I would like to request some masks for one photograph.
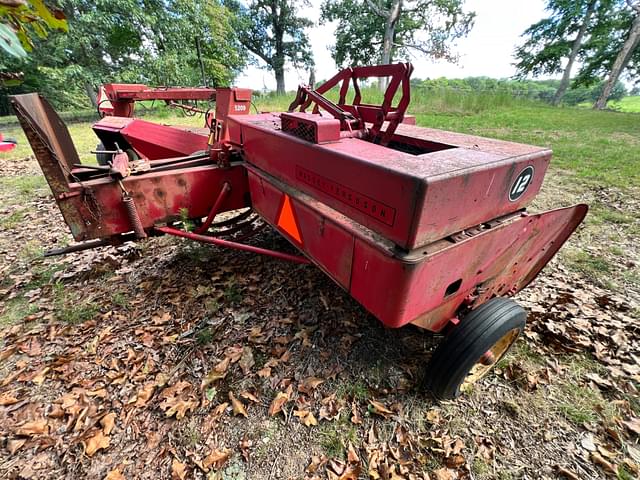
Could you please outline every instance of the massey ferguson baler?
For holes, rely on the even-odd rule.
[[[440,398],[451,398],[485,375],[515,341],[525,326],[526,312],[509,298],[530,283],[580,224],[588,210],[585,204],[532,215],[524,209],[538,194],[552,154],[548,149],[415,126],[413,118],[405,115],[410,99],[411,64],[348,68],[317,89],[301,86],[288,112],[251,114],[250,89],[151,88],[141,85],[109,84],[100,109],[104,117],[92,126],[98,138],[97,165],[82,165],[66,128],[46,100],[36,94],[15,96],[12,104],[77,244],[50,253],[64,253],[161,235],[172,235],[302,263],[314,263],[386,326],[399,327],[411,323],[430,331],[447,333],[426,368],[424,385]],[[200,111],[205,117],[204,128],[166,126],[133,117],[135,101],[159,99],[192,113]],[[298,249],[301,255],[276,252],[243,241],[256,231],[256,216],[273,227]],[[381,106],[362,103],[359,79],[388,76],[388,86]],[[215,102],[215,108],[199,111],[193,101]],[[323,95],[333,89],[338,90],[336,103]]]

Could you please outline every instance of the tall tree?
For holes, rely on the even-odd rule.
[[[528,38],[523,45],[517,48],[515,54],[518,60],[516,66],[519,78],[530,74],[536,75],[563,73],[561,81],[553,100],[553,104],[559,104],[569,85],[574,64],[580,53],[592,23],[595,11],[599,10],[602,15],[610,10],[612,5],[612,0],[547,0],[546,9],[550,16],[530,26],[522,35]],[[566,62],[563,67],[564,58]]]
[[[352,65],[378,63],[388,64],[400,58],[416,53],[432,58],[453,60],[457,58],[452,48],[453,43],[458,39],[467,35],[473,24],[475,14],[463,10],[464,0],[324,0],[321,9],[321,22],[339,21],[336,32],[336,43],[332,51],[334,60],[341,65]]]
[[[48,96],[58,107],[67,108],[87,107],[85,92],[94,95],[96,86],[110,81],[115,82],[179,85],[198,85],[203,83],[200,62],[201,58],[207,84],[215,86],[229,85],[246,63],[246,55],[236,36],[232,23],[234,15],[217,0],[59,0],[68,21],[70,34],[65,35],[52,32],[44,45],[43,40],[35,38],[36,47],[28,58],[19,63],[12,60],[16,68],[24,71],[24,85],[12,88],[10,94],[37,90]],[[0,93],[0,109],[6,105],[6,90]],[[0,57],[0,69],[8,67],[6,58]],[[197,53],[197,42],[201,47],[201,57]]]
[[[602,93],[595,103],[593,108],[600,109],[605,108],[612,91],[621,74],[625,69],[631,60],[634,53],[638,48],[640,44],[640,1],[633,2],[628,0],[628,5],[633,13],[633,19],[629,30],[621,47],[616,56],[605,84]]]
[[[285,65],[288,60],[296,67],[308,68],[313,66],[313,57],[305,30],[312,25],[311,21],[298,15],[296,5],[309,6],[308,0],[297,1],[289,0],[252,0],[246,8],[235,0],[228,0],[224,3],[231,8],[237,15],[237,26],[240,42],[251,52],[264,62],[275,74],[278,93],[285,93]]]

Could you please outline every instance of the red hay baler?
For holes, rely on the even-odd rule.
[[[365,308],[390,328],[411,323],[432,332],[447,332],[426,369],[424,383],[438,398],[452,398],[486,374],[511,346],[525,327],[526,312],[509,298],[531,282],[583,220],[588,208],[584,204],[532,215],[524,209],[539,193],[551,156],[550,149],[415,126],[414,118],[405,114],[410,100],[411,64],[347,68],[317,89],[301,86],[287,113],[250,113],[252,91],[238,88],[150,88],[142,85],[106,84],[100,109],[104,116],[92,126],[99,140],[96,165],[82,165],[66,127],[45,99],[36,94],[13,96],[13,106],[67,224],[77,244],[48,253],[59,254],[166,234],[318,266]],[[154,99],[205,116],[204,128],[167,126],[133,117],[135,101]],[[302,253],[296,256],[243,242],[257,230],[256,217],[271,225]],[[359,80],[372,77],[387,77],[388,85],[381,105],[363,104]],[[194,105],[194,101],[215,102],[215,108],[203,110]],[[324,94],[337,88],[338,102],[330,101]]]

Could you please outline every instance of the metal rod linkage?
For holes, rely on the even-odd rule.
[[[155,231],[188,239],[220,246],[249,252],[268,256],[300,264],[307,264],[312,263],[306,257],[284,253],[258,247],[221,239],[193,233],[180,230],[169,227],[154,227]]]
[[[225,182],[208,215],[204,223],[193,231],[197,234],[202,234],[208,230],[219,211],[223,201],[224,201],[231,190],[231,185],[227,182]]]

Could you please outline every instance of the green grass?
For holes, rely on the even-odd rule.
[[[609,103],[609,107],[622,112],[629,112],[640,113],[640,96],[629,96],[625,97],[619,101],[613,101]]]
[[[0,327],[3,328],[17,323],[21,321],[26,317],[37,312],[37,306],[29,303],[28,299],[20,296],[5,302],[4,307],[0,313]]]
[[[332,422],[322,422],[318,428],[317,433],[320,439],[320,443],[326,454],[329,458],[344,458],[346,449],[350,441],[355,444],[357,441],[357,432],[353,425],[345,418],[345,415],[341,415],[338,419]]]
[[[15,203],[20,203],[32,199],[37,196],[45,196],[50,193],[46,180],[43,175],[29,175],[25,176],[17,176],[0,178],[0,194],[11,194],[11,200]],[[0,155],[8,155],[5,153]]]
[[[65,288],[64,284],[58,282],[53,285],[55,314],[56,319],[72,325],[81,324],[94,318],[100,311],[99,306],[95,303],[89,300],[83,299],[75,292],[71,292]]]

